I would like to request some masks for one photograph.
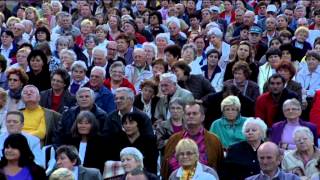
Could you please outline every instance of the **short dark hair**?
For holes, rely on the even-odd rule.
[[[320,9],[317,9],[313,11],[313,15],[315,16],[320,15]]]
[[[292,44],[288,43],[284,43],[286,44],[282,44],[280,47],[280,50],[281,52],[286,50],[289,51],[289,52],[292,56],[294,53]]]
[[[157,16],[157,17],[159,24],[162,24],[162,16],[160,12],[158,11],[152,11],[149,13],[149,17],[148,20],[149,18],[148,24],[150,24],[150,17],[153,16]]]
[[[77,166],[81,164],[81,161],[77,150],[74,146],[68,145],[63,145],[59,147],[56,151],[56,158],[63,153],[69,158],[71,162],[76,161],[75,166]]]
[[[7,68],[7,61],[5,57],[1,54],[0,55],[0,62],[1,72],[4,72]]]
[[[283,84],[285,84],[286,81],[285,81],[284,77],[277,73],[275,74],[273,74],[273,75],[269,77],[267,83],[268,81],[268,85],[270,85],[272,79],[276,79],[280,78]]]
[[[140,84],[140,89],[143,89],[145,87],[151,87],[154,91],[154,95],[157,95],[158,93],[158,85],[155,81],[151,80],[147,80],[149,79],[145,80]]]
[[[164,50],[165,54],[167,52],[171,54],[176,58],[180,58],[181,56],[181,50],[180,46],[179,46],[175,44],[174,45],[170,45],[165,48]]]
[[[281,50],[276,48],[269,48],[266,53],[266,58],[268,62],[270,56],[274,55],[278,55],[280,58],[282,55]]]
[[[38,42],[34,48],[35,49],[37,49],[42,51],[46,54],[44,55],[51,56],[52,56],[52,52],[50,46],[48,42],[39,42],[39,44]]]
[[[36,50],[32,50],[28,56],[27,59],[28,64],[30,68],[31,73],[34,70],[31,67],[30,63],[31,59],[32,59],[38,56],[42,59],[43,63],[43,66],[42,71],[47,72],[49,72],[48,60],[46,55],[45,54],[42,50],[34,49]]]
[[[186,110],[187,106],[192,106],[199,105],[199,110],[202,115],[205,115],[205,113],[203,105],[198,103],[199,102],[194,101],[188,102],[187,101],[185,108]]]
[[[50,31],[44,26],[40,26],[42,27],[37,28],[35,32],[35,37],[36,41],[38,41],[37,34],[40,32],[44,32],[46,35],[46,40],[49,41],[50,41],[51,37],[50,36]]]
[[[14,37],[14,35],[12,31],[8,30],[5,30],[1,32],[1,37],[4,33],[5,34],[12,37],[13,39]]]
[[[239,61],[235,63],[232,68],[232,73],[234,73],[234,72],[239,70],[243,70],[243,72],[246,78],[248,79],[252,71],[251,70],[247,62],[243,61]]]
[[[67,90],[69,88],[70,82],[70,76],[68,72],[63,68],[60,68],[56,69],[56,70],[52,72],[51,76],[51,80],[52,79],[54,75],[60,75],[62,79],[63,80],[65,85],[64,90]]]
[[[191,69],[189,65],[184,61],[178,61],[174,63],[173,68],[173,69],[177,68],[181,69],[184,73],[184,75],[189,76],[191,72]]]
[[[206,57],[207,57],[211,54],[218,54],[218,58],[220,59],[222,54],[217,50],[216,49],[212,49],[210,50],[206,53]]]
[[[152,67],[155,65],[159,64],[164,66],[165,72],[169,71],[168,70],[168,62],[163,59],[158,59],[154,60],[151,64]]]
[[[117,37],[116,40],[123,39],[129,44],[130,42],[130,38],[126,35],[124,33],[120,33]]]
[[[14,148],[19,150],[20,154],[18,165],[19,167],[30,166],[34,164],[34,156],[28,144],[28,142],[25,136],[21,134],[10,134],[6,139],[3,146],[2,153],[3,155],[0,162],[0,167],[2,168],[8,164],[8,161],[5,155],[5,149],[9,147]]]
[[[22,112],[20,111],[9,111],[8,113],[7,111],[6,118],[10,115],[15,115],[19,116],[19,119],[22,124],[24,123],[24,116]]]
[[[19,46],[19,50],[20,49],[24,47],[27,47],[31,49],[29,50],[33,50],[33,48],[32,44],[31,44],[27,42],[23,43]]]
[[[315,50],[311,50],[307,51],[307,52],[305,56],[306,56],[306,59],[310,58],[308,57],[313,57],[317,59],[319,62],[320,60],[320,53]]]
[[[82,136],[79,133],[77,124],[81,121],[85,119],[91,124],[91,128],[88,137],[93,137],[98,134],[100,128],[99,123],[95,116],[92,112],[88,111],[82,111],[77,115],[76,119],[73,124],[71,130],[72,136],[76,138],[80,138]]]
[[[132,121],[133,121],[137,122],[137,126],[139,130],[140,133],[140,135],[143,129],[143,124],[142,119],[144,119],[143,115],[141,113],[133,111],[133,112],[126,113],[122,118],[122,126],[127,120]]]

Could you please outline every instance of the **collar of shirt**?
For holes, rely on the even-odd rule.
[[[75,180],[78,180],[79,171],[79,167],[77,166],[75,166],[72,171],[73,174],[75,178]]]
[[[13,45],[12,42],[9,48],[4,48],[4,46],[2,44],[1,47],[0,49],[7,51],[11,51],[13,49]]]
[[[122,119],[123,115],[121,112],[122,111],[118,111],[118,114]],[[130,111],[131,112],[133,112],[133,106]]]
[[[277,168],[277,172],[276,173],[273,177],[270,177],[267,175],[263,173],[265,172],[261,171],[262,176],[266,177],[266,179],[271,179],[269,180],[273,179],[280,178],[279,176],[281,171],[279,170],[281,169]]]

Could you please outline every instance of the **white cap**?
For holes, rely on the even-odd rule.
[[[277,8],[274,4],[270,4],[267,6],[267,10],[265,11],[269,12],[273,12],[276,13],[277,12]]]
[[[217,6],[211,6],[210,9],[211,12],[216,11],[218,13],[220,13],[220,8]]]

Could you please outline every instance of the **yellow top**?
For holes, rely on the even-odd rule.
[[[32,135],[39,137],[40,140],[42,140],[45,138],[46,132],[46,126],[45,113],[43,109],[39,106],[36,109],[32,110],[27,109],[23,110],[24,120],[24,125],[22,130]]]

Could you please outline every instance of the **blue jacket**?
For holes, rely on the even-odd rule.
[[[110,90],[104,86],[103,86],[97,91],[95,91],[95,96],[96,94],[95,100],[95,104],[106,112],[107,114],[115,110],[116,108],[114,97],[114,96]]]

